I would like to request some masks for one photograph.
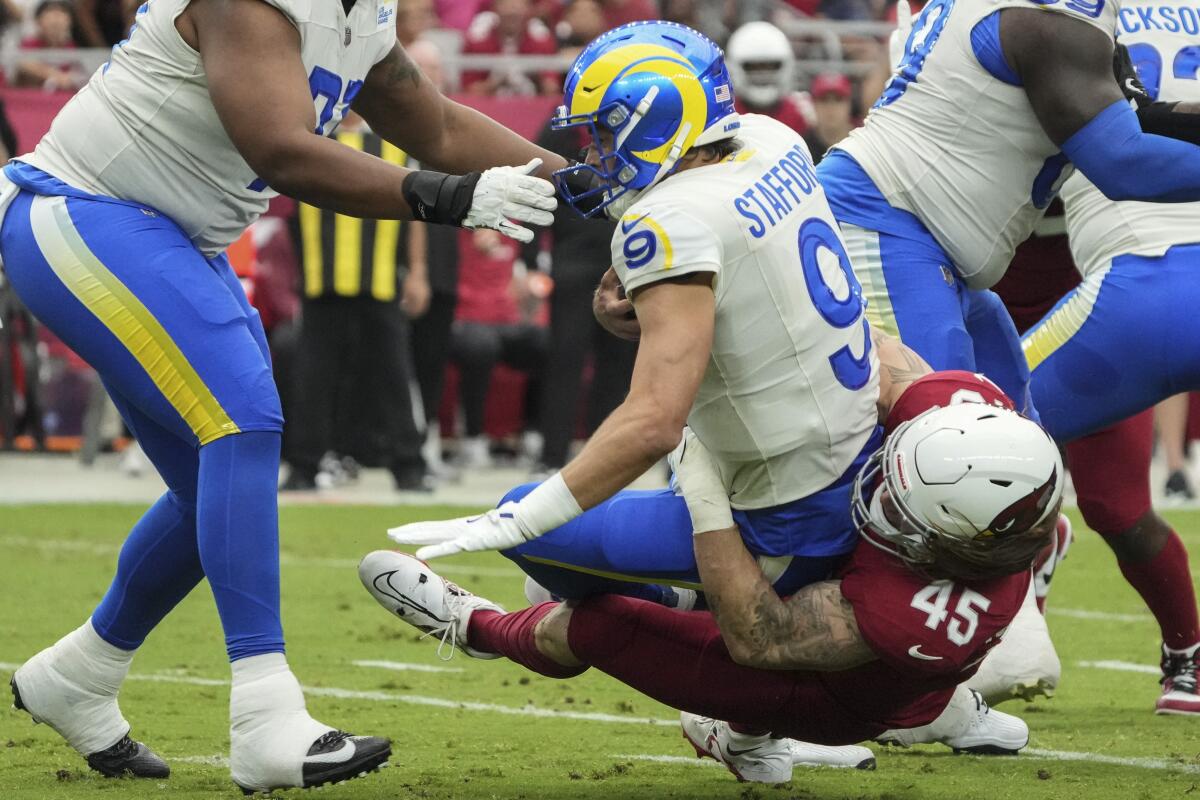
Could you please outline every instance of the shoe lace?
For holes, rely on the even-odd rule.
[[[93,756],[108,759],[126,759],[136,754],[137,750],[137,743],[132,740],[127,734],[119,741],[110,747],[98,753],[93,754]]]
[[[451,661],[457,648],[457,642],[461,624],[461,613],[465,592],[455,584],[446,581],[447,594],[446,601],[446,609],[448,620],[444,628],[440,631],[435,629],[426,632],[419,640],[439,636],[439,643],[436,652],[438,658],[443,661]]]
[[[334,749],[338,745],[345,740],[352,737],[353,734],[339,730],[331,730],[321,736],[315,741],[310,749],[310,754],[314,754],[323,752]]]
[[[1198,678],[1197,673],[1200,668],[1200,650],[1191,655],[1184,653],[1164,653],[1161,666],[1163,674],[1160,683],[1165,686],[1169,685],[1171,690],[1195,694],[1198,690]]]

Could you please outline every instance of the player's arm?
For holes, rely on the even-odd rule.
[[[715,300],[711,272],[694,272],[680,278],[658,281],[635,292],[632,299],[642,329],[629,392],[624,402],[601,424],[578,457],[564,468],[562,477],[583,510],[595,505],[629,484],[669,453],[677,444],[709,360],[715,319]]]
[[[386,58],[371,69],[353,105],[354,110],[363,116],[375,132],[421,161],[437,169],[454,173],[464,173],[501,165],[518,165],[540,157],[543,162],[538,176],[549,179],[553,171],[567,166],[566,160],[561,156],[534,144],[486,116],[443,95],[410,59],[400,45],[396,44]]]
[[[852,605],[842,594],[839,581],[825,581],[809,585],[785,600],[778,596],[745,546],[737,527],[723,530],[699,533],[694,537],[694,547],[706,599],[716,618],[725,644],[732,658],[739,664],[764,669],[834,671],[849,669],[877,659],[859,632]]]
[[[880,423],[885,421],[897,401],[909,386],[922,377],[932,372],[930,365],[914,351],[898,339],[873,328],[870,333],[880,361],[880,390],[877,405]]]
[[[1111,200],[1200,201],[1200,149],[1187,143],[1143,132],[1136,114],[1113,79],[1113,45],[1111,39],[1094,26],[1063,14],[1032,9],[1008,8],[1001,12],[1000,34],[1005,57],[1019,77],[1043,129],[1081,171]]]
[[[309,204],[352,216],[386,219],[418,219],[449,224],[496,228],[517,239],[532,238],[532,232],[513,224],[508,218],[544,225],[552,222],[553,186],[512,169],[453,176],[405,169],[313,133],[314,113],[312,95],[301,57],[299,32],[285,15],[261,0],[194,0],[177,20],[177,26],[186,43],[199,51],[206,72],[211,100],[229,137],[255,173],[274,189]]]

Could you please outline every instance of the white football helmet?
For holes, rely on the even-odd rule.
[[[792,44],[780,29],[767,22],[753,21],[737,29],[729,39],[726,50],[726,62],[732,82],[735,95],[754,108],[771,108],[795,88],[796,59]]]
[[[1011,410],[968,402],[928,410],[898,427],[860,473],[854,488],[854,516],[861,533],[871,543],[895,554],[921,572],[937,578],[980,579],[1011,574],[1028,567],[1048,539],[1047,518],[1057,514],[1062,496],[1064,471],[1057,445],[1039,425]],[[885,514],[885,502],[895,511],[891,521]]]

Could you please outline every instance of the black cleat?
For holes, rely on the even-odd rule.
[[[169,777],[170,769],[166,762],[142,743],[132,740],[127,734],[119,742],[104,750],[87,756],[86,761],[89,767],[107,777],[116,778],[127,776],[162,779]]]
[[[27,710],[22,702],[18,688],[14,677],[10,679],[10,687],[13,698],[13,707],[17,710]]]
[[[342,731],[328,731],[317,739],[309,749],[302,768],[303,785],[305,789],[344,782],[377,771],[386,764],[391,755],[391,740],[369,736],[358,736]],[[244,795],[270,791],[241,787]]]

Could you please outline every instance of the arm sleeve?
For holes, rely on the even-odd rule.
[[[668,205],[651,206],[638,204],[621,219],[613,235],[612,250],[613,265],[627,293],[659,281],[699,272],[719,273],[723,258],[723,249],[719,239],[713,230],[677,207]]]
[[[1137,115],[1125,100],[1111,104],[1063,144],[1063,152],[1109,199],[1169,202],[1190,202],[1200,200],[1200,147],[1142,131]]]

